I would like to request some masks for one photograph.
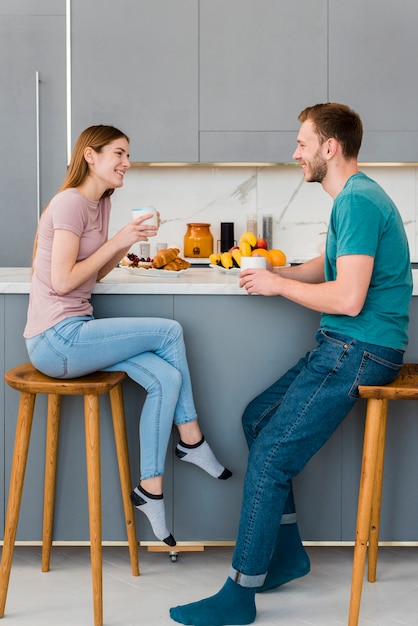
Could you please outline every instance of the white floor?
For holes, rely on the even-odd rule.
[[[176,562],[172,562],[166,553],[148,552],[144,546],[139,549],[141,576],[132,578],[127,547],[104,547],[103,552],[104,625],[109,626],[175,626],[168,614],[169,607],[194,601],[215,593],[223,584],[227,575],[233,548],[208,547],[204,552],[182,552]],[[3,626],[93,626],[89,549],[84,547],[53,547],[50,573],[42,573],[40,567],[40,548],[17,546],[15,552]],[[347,624],[352,558],[352,547],[308,547],[313,569],[308,576],[288,584],[273,592],[257,595],[257,612],[256,624],[260,626],[332,626]],[[382,547],[379,551],[378,580],[375,584],[364,583],[359,626],[418,626],[418,548],[401,547],[393,548]]]

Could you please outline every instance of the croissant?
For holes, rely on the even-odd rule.
[[[169,263],[162,267],[161,269],[165,270],[178,271],[189,268],[191,266],[190,263],[183,259],[179,257],[177,257]]]
[[[156,255],[152,263],[152,267],[157,269],[161,268],[169,263],[175,259],[179,253],[179,249],[175,248],[167,248],[159,251]]]

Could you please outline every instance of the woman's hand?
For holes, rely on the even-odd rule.
[[[136,241],[147,241],[149,236],[156,236],[158,230],[161,223],[160,214],[158,210],[156,210],[157,216],[157,220],[158,226],[154,226],[148,223],[143,223],[148,219],[154,215],[151,213],[142,215],[142,216],[132,220],[131,224],[137,227],[137,232],[139,239]]]
[[[147,241],[148,237],[155,236],[158,231],[158,227],[143,223],[150,215],[144,215],[131,221],[106,242],[91,255],[81,261],[77,261],[79,250],[79,237],[70,231],[57,229],[54,233],[51,261],[51,279],[54,290],[61,296],[72,291],[93,277],[99,280],[112,270],[134,244],[140,241]],[[158,224],[160,224],[160,216],[158,211]]]
[[[117,252],[102,266],[99,269],[97,280],[100,280],[110,272],[128,252],[132,245],[140,241],[148,241],[148,238],[156,235],[161,222],[159,211],[157,209],[157,215],[158,227],[145,222],[152,214],[145,214],[131,221],[116,234],[108,243],[112,245],[116,243]]]
[[[157,211],[158,226],[154,226],[148,223],[143,223],[153,215],[151,213],[142,215],[127,223],[114,237],[118,242],[122,250],[126,248],[128,249],[135,243],[142,241],[148,241],[149,236],[150,237],[156,236],[161,222],[160,217],[160,213]]]

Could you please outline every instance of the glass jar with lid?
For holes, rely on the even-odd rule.
[[[213,237],[210,231],[210,224],[206,223],[189,223],[187,226],[187,230],[184,239],[184,256],[191,258],[208,258],[213,252]]]

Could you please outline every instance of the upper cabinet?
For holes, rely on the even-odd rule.
[[[31,266],[33,245],[37,225],[38,213],[57,190],[65,175],[66,159],[65,37],[65,0],[38,0],[38,2],[2,0],[0,4],[0,66],[0,116],[2,147],[0,155],[0,184],[2,191],[2,226],[0,232],[0,266]]]
[[[130,136],[132,162],[291,162],[299,125],[297,116],[304,107],[320,102],[341,101],[355,108],[364,120],[365,135],[359,160],[372,162],[417,161],[416,87],[413,78],[415,60],[418,56],[418,40],[414,30],[418,13],[415,0],[381,0],[377,7],[375,0],[226,0],[101,0],[71,0],[72,142],[87,125],[102,123],[114,124]]]
[[[418,40],[416,32],[418,13],[417,0],[381,0],[377,2],[370,0],[352,0],[348,3],[337,0],[329,0],[329,100],[348,103],[362,116],[365,133],[360,156],[361,161],[371,161],[392,162],[403,161],[418,162],[418,125],[417,104],[418,90],[415,76],[418,53]]]
[[[119,128],[130,137],[131,161],[195,162],[199,160],[198,149],[198,1],[192,0],[71,0],[72,40],[72,122],[73,142],[83,129],[90,125],[110,124]]]
[[[297,116],[305,106],[327,100],[328,78],[328,0],[227,0],[200,0],[199,48],[200,156],[200,161],[273,161],[290,161],[296,145],[295,140],[299,125]]]

